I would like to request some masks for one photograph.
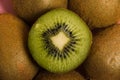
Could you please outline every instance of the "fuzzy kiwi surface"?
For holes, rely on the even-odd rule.
[[[45,71],[43,71],[39,72],[39,73],[35,79],[36,80],[85,80],[83,76],[79,73],[76,71],[72,71],[62,74],[57,74]]]
[[[18,16],[19,16],[23,19],[28,22],[33,22],[39,17],[43,14],[52,9],[57,8],[67,8],[67,0],[12,0],[14,11],[15,9],[16,14],[18,14]]]
[[[28,42],[29,49],[33,57],[40,66],[51,72],[58,73],[62,73],[67,72],[74,69],[80,65],[86,58],[89,52],[91,45],[92,40],[92,36],[91,32],[88,27],[80,17],[73,12],[66,9],[60,8],[58,8],[50,11],[39,18],[34,24],[31,29],[29,33]]]
[[[69,9],[75,12],[80,15],[81,18],[88,24],[91,29],[98,28],[107,27],[111,25],[115,24],[119,21],[117,20],[120,20],[120,1],[118,0],[69,0]]]
[[[86,60],[84,64],[85,69],[87,74],[91,79],[89,80],[120,80],[120,25],[115,25],[110,27],[105,29],[106,30],[101,31],[94,36],[93,37],[93,44],[91,49],[90,54]]]
[[[38,67],[33,62],[30,56],[29,55],[27,47],[27,40],[28,36],[29,28],[23,21],[15,16],[11,15],[13,14],[9,14],[5,13],[7,14],[0,14],[0,80],[32,80],[32,79],[36,74],[38,71]]]

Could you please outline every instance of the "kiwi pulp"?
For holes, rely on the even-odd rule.
[[[80,65],[85,59],[87,56],[91,45],[92,39],[92,37],[91,32],[88,27],[84,22],[83,20],[79,18],[79,16],[74,13],[73,12],[66,9],[60,8],[58,8],[50,11],[39,18],[34,24],[31,29],[29,33],[28,42],[28,46],[31,53],[33,57],[40,66],[51,72],[58,73],[62,73],[67,72],[74,69]]]

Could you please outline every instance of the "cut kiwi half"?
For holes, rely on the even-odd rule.
[[[33,25],[29,33],[28,41],[28,45],[30,52],[37,63],[42,67],[51,72],[58,73],[62,73],[67,72],[74,69],[80,65],[86,58],[89,52],[91,46],[92,38],[91,32],[88,27],[80,17],[73,12],[66,9],[60,8],[58,8],[50,11],[40,17]]]

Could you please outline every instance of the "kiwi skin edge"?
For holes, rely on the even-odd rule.
[[[39,17],[45,13],[53,9],[58,8],[67,8],[67,2],[69,1],[65,0],[12,0],[13,8],[18,16],[22,18],[24,20],[29,24],[33,24],[37,19]]]
[[[86,0],[88,1],[80,0],[69,0],[68,4],[68,8],[73,11],[77,13],[87,24],[90,28],[91,29],[97,28],[101,28],[108,27],[114,24],[118,24],[117,23],[120,19],[120,1],[116,0]]]
[[[79,73],[76,71],[71,71],[67,73],[61,74],[57,74],[48,72],[48,71],[43,70],[39,72],[39,73],[34,80],[85,80],[83,76]]]
[[[38,66],[35,64],[34,63],[30,56],[27,46],[27,40],[29,29],[29,28],[22,20],[15,16],[11,14],[6,13],[4,14],[0,14],[0,80],[32,80],[32,79],[36,74],[38,71]]]
[[[120,37],[120,32],[119,34],[120,29],[120,25],[114,25],[110,27],[105,29],[102,31],[101,31],[95,35],[93,37],[93,43],[91,49],[90,54],[84,63],[84,67],[87,74],[91,79],[92,80],[120,80],[120,54],[119,55],[120,51],[120,43],[119,45]]]

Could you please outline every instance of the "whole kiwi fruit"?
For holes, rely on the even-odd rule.
[[[91,29],[96,28],[107,27],[111,25],[116,24],[119,19],[120,21],[120,1],[118,0],[69,0],[69,9],[75,12],[80,15],[81,18],[88,24]]]
[[[93,43],[91,49],[90,54],[86,60],[84,64],[84,67],[87,74],[91,79],[89,80],[120,80],[120,25],[115,25],[110,27],[105,29],[106,30],[101,31],[94,36],[93,37]]]
[[[89,52],[91,46],[92,40],[92,36],[91,32],[88,27],[85,23],[78,15],[71,11],[67,9],[62,8],[58,8],[53,10],[52,10],[41,16],[34,24],[31,29],[29,33],[28,40],[28,45],[30,52],[32,56],[39,65],[43,68],[51,72],[56,73],[63,73],[68,72],[78,67],[86,58]]]
[[[85,80],[83,76],[79,73],[76,71],[72,71],[62,74],[57,74],[45,71],[40,71],[38,75],[36,76],[35,80]]]
[[[27,40],[28,36],[29,28],[23,21],[15,16],[11,15],[13,14],[8,14],[6,13],[4,14],[0,14],[0,80],[32,80],[32,79],[36,74],[38,72],[38,68],[36,64],[34,64],[32,59],[29,54],[27,46]]]
[[[67,0],[12,0],[14,11],[15,9],[16,14],[22,18],[26,21],[29,22],[33,22],[39,17],[46,12],[52,9],[57,8],[67,8]]]

